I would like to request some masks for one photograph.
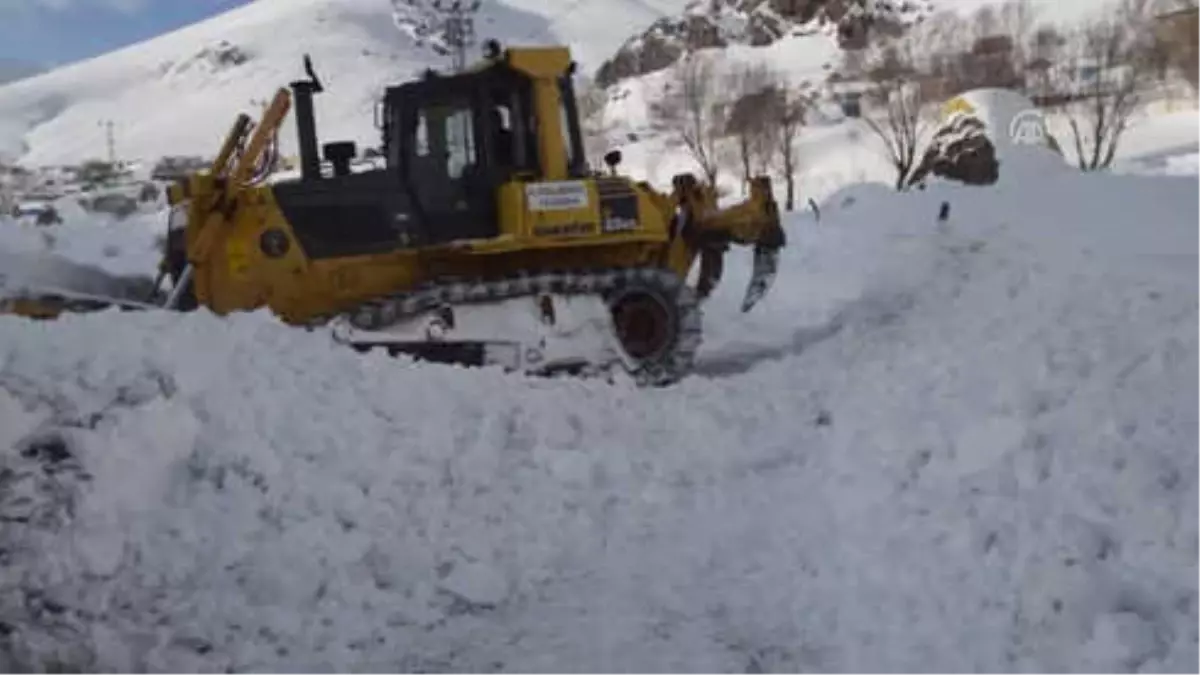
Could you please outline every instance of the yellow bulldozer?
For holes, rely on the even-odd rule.
[[[379,348],[429,361],[500,366],[524,372],[628,373],[642,386],[671,384],[691,371],[700,338],[700,304],[720,280],[723,256],[731,243],[754,247],[753,273],[741,308],[747,312],[772,284],[785,238],[768,178],[755,178],[743,203],[719,209],[715,189],[685,174],[674,177],[670,195],[618,174],[619,152],[606,154],[607,172],[591,170],[585,158],[573,85],[574,61],[564,47],[503,48],[492,40],[481,63],[457,74],[426,71],[422,77],[387,89],[375,112],[382,139],[379,163],[365,168],[354,163],[359,151],[353,142],[327,142],[319,155],[313,100],[324,89],[306,56],[306,77],[278,90],[257,125],[245,114],[238,116],[210,168],[182,178],[168,190],[171,213],[157,287],[169,277],[170,287],[145,303],[48,291],[9,299],[8,311],[41,317],[114,305],[187,311],[204,308],[219,315],[268,308],[287,324],[331,331],[334,340],[359,350]],[[294,113],[299,149],[299,176],[262,181],[262,170],[289,113]],[[686,279],[699,261],[695,287]]]

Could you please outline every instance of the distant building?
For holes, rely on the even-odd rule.
[[[208,163],[204,158],[196,156],[168,156],[161,159],[151,170],[151,179],[163,182],[170,182],[184,178],[189,174],[208,167]]]
[[[832,100],[838,106],[845,117],[852,118],[860,118],[862,114],[862,97],[872,87],[866,80],[852,79],[844,79],[834,74],[827,83],[827,89]]]

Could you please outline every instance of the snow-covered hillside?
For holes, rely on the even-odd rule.
[[[264,315],[101,314],[45,323],[0,316],[0,618],[0,669],[386,671],[1194,671],[1197,663],[1197,185],[1195,177],[1081,175],[1063,166],[1025,164],[988,189],[944,186],[899,196],[881,185],[847,186],[822,203],[822,217],[793,216],[777,289],[747,316],[736,310],[749,254],[733,251],[724,284],[706,306],[706,337],[697,375],[665,391],[418,364],[334,348],[322,334],[286,329]]]
[[[165,155],[211,155],[238,111],[257,112],[277,88],[301,76],[302,53],[311,53],[329,91],[316,100],[322,139],[351,139],[364,148],[378,143],[372,107],[385,86],[408,78],[429,65],[444,66],[449,61],[420,36],[429,30],[428,1],[414,7],[404,0],[259,0],[226,13],[140,44],[0,88],[0,159],[35,165],[74,163],[106,156],[106,122],[113,122],[117,154],[122,158],[154,161]],[[593,72],[625,42],[661,18],[697,12],[694,0],[609,0],[546,2],[542,0],[489,0],[483,3],[477,26],[480,37],[495,37],[509,43],[568,44],[586,72]],[[833,38],[825,33],[807,34],[802,30],[759,51],[736,43],[729,48],[730,58],[768,60],[800,81],[817,72],[837,56]],[[1103,5],[1093,0],[1034,0],[1040,14],[1049,20],[1073,18]],[[921,0],[937,9],[970,9],[1001,0]],[[290,130],[281,137],[284,153],[295,154],[295,139]]]
[[[114,122],[117,151],[121,157],[154,160],[166,154],[212,154],[238,111],[256,112],[277,88],[302,77],[302,54],[311,53],[328,92],[316,100],[322,138],[357,140],[363,147],[379,143],[373,124],[373,105],[385,86],[410,78],[426,66],[447,66],[449,61],[415,36],[410,24],[429,20],[428,13],[391,0],[261,0],[147,42],[0,88],[0,155],[38,166],[106,156],[104,121]],[[603,3],[547,3],[530,0],[489,0],[478,15],[477,30],[481,38],[494,37],[510,43],[569,43],[580,63],[590,67],[612,52],[630,33],[666,12],[683,6],[683,0],[607,0]],[[282,134],[284,152],[294,152],[294,133]]]

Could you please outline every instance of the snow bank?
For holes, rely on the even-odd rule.
[[[1197,203],[1195,179],[1073,174],[1065,170],[983,189],[940,186],[900,197],[877,185],[843,190],[823,202],[821,219],[793,217],[778,288],[747,316],[737,312],[750,254],[734,250],[724,284],[706,307],[707,338],[697,376],[662,391],[417,364],[338,349],[323,334],[284,329],[267,317],[104,313],[44,324],[0,316],[0,534],[8,544],[0,580],[2,667],[143,670],[767,671],[1194,670],[1197,659]]]
[[[1185,176],[1195,176],[1200,175],[1200,153],[1194,152],[1181,152],[1179,153],[1168,153],[1143,157],[1119,163],[1114,166],[1115,171],[1125,173],[1152,175]]]
[[[161,251],[161,241],[166,235],[167,213],[140,214],[122,220],[100,214],[89,214],[78,208],[70,209],[62,207],[68,200],[60,200],[56,205],[65,221],[60,224],[39,227],[23,226],[0,216],[0,250],[11,254],[46,255],[77,264],[96,267],[111,275],[122,276],[152,276],[156,273]]]
[[[1119,150],[1120,156],[1130,159],[1147,156],[1190,151],[1195,152],[1200,146],[1200,112],[1195,109],[1163,114],[1152,114],[1146,111],[1131,117],[1129,128],[1123,136]]]
[[[46,287],[147,301],[157,272],[166,225],[166,214],[143,214],[120,219],[104,215],[86,213],[68,198],[54,203],[64,220],[61,224],[40,227],[20,224],[0,216],[0,298],[28,288]]]

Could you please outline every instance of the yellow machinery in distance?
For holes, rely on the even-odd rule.
[[[324,145],[325,168],[319,154],[312,96],[324,91],[306,56],[307,78],[278,91],[257,126],[244,114],[237,119],[210,170],[192,175],[169,189],[172,218],[160,273],[173,279],[173,289],[161,306],[184,310],[202,307],[219,314],[268,308],[288,324],[328,327],[338,341],[361,350],[379,347],[429,360],[471,364],[495,363],[526,372],[624,370],[644,385],[674,383],[690,371],[700,337],[700,303],[720,279],[724,253],[730,244],[754,246],[754,270],[742,309],[749,310],[772,282],[784,236],[768,178],[754,180],[747,200],[726,209],[718,208],[714,189],[685,174],[675,177],[670,195],[614,173],[619,154],[606,156],[610,175],[598,175],[587,168],[572,85],[573,62],[566,47],[501,48],[492,42],[486,60],[467,72],[443,75],[428,71],[424,78],[387,89],[376,117],[382,136],[383,167],[353,171],[354,143],[336,142]],[[294,113],[300,150],[300,177],[263,184],[250,180],[289,113]],[[694,289],[685,280],[698,259],[701,273]]]

